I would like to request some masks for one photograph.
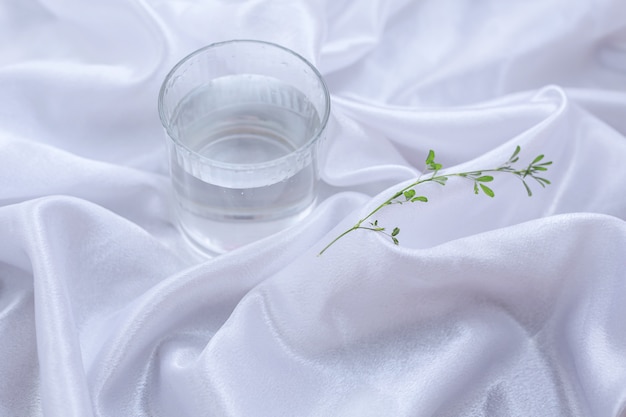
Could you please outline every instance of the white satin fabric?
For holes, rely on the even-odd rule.
[[[65,0],[2,0],[0,8],[0,416],[120,417],[271,416],[598,416],[626,417],[626,3],[622,0],[535,1],[465,0],[206,0],[100,0],[92,2]],[[172,223],[163,133],[156,112],[156,95],[166,71],[187,53],[212,42],[240,38],[260,39],[284,44],[309,58],[324,74],[333,97],[333,115],[323,169],[321,203],[304,222],[285,232],[211,260],[193,258]],[[546,175],[554,184],[528,198],[518,180],[500,175],[492,185],[497,197],[475,196],[470,183],[454,178],[444,187],[422,187],[429,203],[388,207],[377,217],[382,224],[401,227],[400,247],[377,234],[360,230],[345,236],[320,257],[316,255],[324,245],[421,172],[428,149],[435,149],[438,161],[451,170],[492,167],[506,160],[518,144],[525,159],[542,153],[555,162]]]

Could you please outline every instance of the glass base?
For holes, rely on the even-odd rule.
[[[179,207],[177,211],[178,219],[178,227],[189,244],[194,250],[206,258],[211,258],[229,252],[280,232],[299,222],[309,215],[315,206],[314,202],[308,207],[295,215],[274,220],[258,221],[231,221],[225,220],[219,221],[202,218]]]

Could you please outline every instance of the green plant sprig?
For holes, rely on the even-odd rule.
[[[541,176],[553,162],[551,161],[544,162],[544,155],[542,154],[534,158],[528,165],[518,168],[514,165],[518,164],[521,147],[517,146],[510,158],[503,164],[495,168],[453,173],[439,173],[443,166],[435,161],[435,152],[430,150],[426,159],[426,166],[425,173],[431,174],[426,177],[422,175],[410,184],[398,191],[360,220],[356,224],[339,235],[323,248],[317,256],[321,255],[339,240],[348,234],[356,230],[362,229],[384,234],[395,244],[399,244],[398,236],[401,231],[397,226],[390,230],[378,224],[378,220],[370,220],[375,214],[383,208],[395,204],[418,203],[428,203],[428,197],[418,194],[415,188],[424,183],[433,182],[444,186],[451,177],[459,177],[471,181],[473,185],[474,194],[483,194],[492,198],[496,195],[491,187],[486,184],[495,180],[492,174],[507,173],[517,177],[522,183],[529,197],[533,195],[527,180],[532,179],[542,187],[552,184],[549,180]]]

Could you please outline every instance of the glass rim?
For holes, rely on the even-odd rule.
[[[331,104],[330,94],[324,79],[318,69],[300,54],[286,47],[272,42],[250,39],[233,39],[209,44],[190,53],[178,61],[166,75],[161,85],[158,97],[158,110],[161,123],[167,134],[168,138],[174,142],[176,146],[182,148],[192,156],[208,163],[212,166],[222,169],[237,171],[271,167],[278,165],[297,155],[304,153],[315,144],[325,131],[330,116]],[[316,133],[309,138],[306,142],[291,152],[278,158],[258,163],[231,163],[213,160],[195,151],[180,141],[177,135],[173,135],[170,126],[170,122],[165,115],[164,100],[168,84],[182,66],[198,55],[210,49],[229,45],[231,44],[255,44],[267,46],[281,50],[293,56],[312,70],[320,85],[324,96],[324,112],[320,120],[320,126]]]

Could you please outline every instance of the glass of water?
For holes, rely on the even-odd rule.
[[[183,233],[194,246],[209,255],[223,253],[280,231],[301,219],[311,211],[316,201],[318,176],[318,154],[330,112],[330,96],[320,73],[303,57],[279,45],[254,40],[235,40],[210,45],[190,54],[175,66],[166,77],[159,94],[159,114],[167,135],[167,145],[178,223]]]

